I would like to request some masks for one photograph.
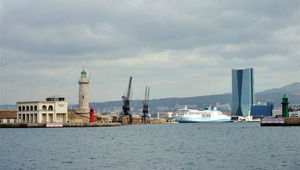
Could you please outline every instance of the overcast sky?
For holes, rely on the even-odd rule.
[[[67,100],[73,104],[78,103],[78,80],[84,64],[88,74],[92,71],[89,95],[90,101],[97,102],[120,100],[127,87],[129,76],[133,75],[133,99],[142,99],[146,85],[151,87],[150,98],[185,97],[224,93],[231,92],[231,69],[253,67],[255,71],[255,87],[256,91],[279,87],[300,80],[300,0],[259,0],[255,1],[227,0],[207,0],[189,1],[175,0],[147,1],[139,0],[127,1],[115,0],[92,1],[84,0],[80,1],[76,0],[28,0],[1,0],[0,39],[1,61],[1,93],[0,104],[13,104],[18,101],[37,100],[44,100],[45,97],[57,94],[66,96]]]

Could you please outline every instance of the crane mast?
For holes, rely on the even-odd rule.
[[[143,103],[143,112],[142,121],[145,123],[149,122],[148,121],[149,104],[149,99],[150,87],[147,87],[146,85],[145,93],[145,97]]]
[[[131,124],[132,120],[132,115],[130,113],[130,100],[131,88],[132,78],[130,75],[129,84],[127,89],[127,93],[124,93],[127,95],[122,96],[123,104],[123,115],[126,115],[127,116],[128,114],[129,118],[128,123]]]

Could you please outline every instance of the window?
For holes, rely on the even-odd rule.
[[[33,111],[33,106],[30,106],[30,111]]]
[[[44,111],[48,110],[47,109],[47,108],[44,104],[42,107],[43,112]]]
[[[26,109],[26,111],[29,111],[29,106],[27,106]]]
[[[53,106],[51,104],[48,108],[49,111],[53,111]]]
[[[34,106],[34,111],[37,111],[37,106]]]
[[[22,111],[25,111],[25,106],[23,106],[22,109]]]
[[[19,106],[18,109],[18,111],[21,111],[21,106]]]

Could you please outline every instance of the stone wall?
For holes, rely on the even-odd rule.
[[[68,111],[68,121],[71,123],[85,123],[89,122],[89,117],[88,117],[84,114],[80,115],[82,114],[76,114],[75,111]]]

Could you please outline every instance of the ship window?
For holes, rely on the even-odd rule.
[[[187,114],[188,110],[180,110],[179,113],[181,115]]]

